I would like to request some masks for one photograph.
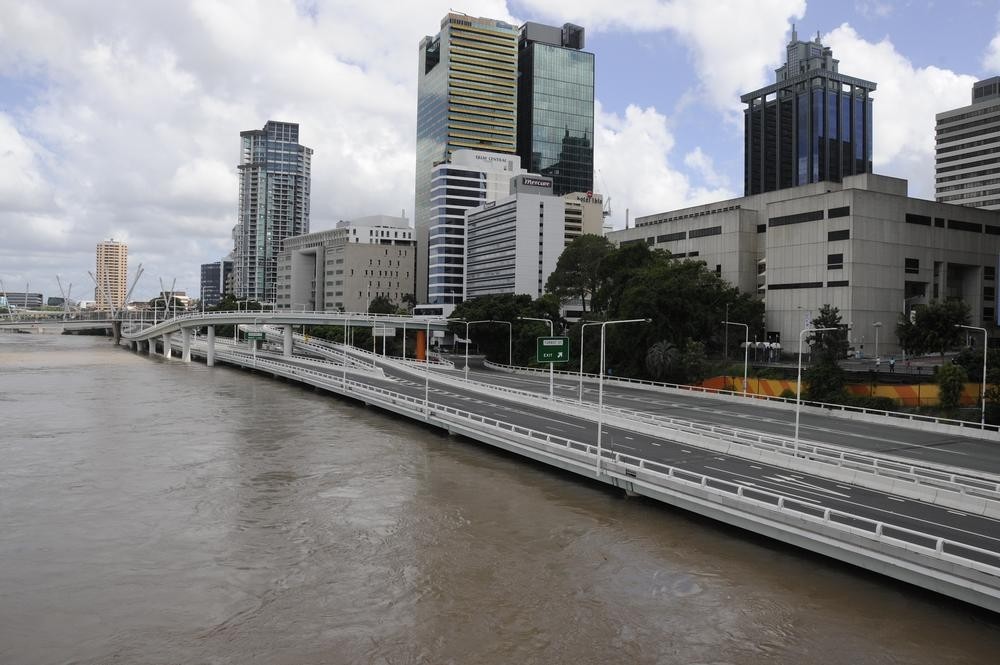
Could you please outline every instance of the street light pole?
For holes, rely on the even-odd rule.
[[[748,361],[749,339],[749,325],[744,323],[736,322],[732,322],[727,320],[722,322],[727,326],[730,325],[744,326],[745,330],[745,342],[744,344],[745,350],[743,384],[743,395],[746,396],[747,392]],[[728,327],[726,329],[728,332]]]
[[[579,401],[582,405],[582,401],[583,390],[582,385],[583,365],[584,335],[585,327],[589,325],[601,325],[602,322],[592,322],[588,323],[583,323],[581,326],[580,351],[579,376]]]
[[[981,398],[982,402],[981,415],[981,426],[985,427],[985,403],[986,382],[987,364],[988,342],[988,333],[985,328],[965,325],[960,324],[956,324],[956,327],[979,331],[984,334],[983,359],[983,366],[982,389]]]
[[[553,323],[551,319],[538,318],[532,317],[519,317],[520,320],[525,320],[543,322],[547,323],[549,327],[549,335],[551,338],[554,334],[553,329]],[[550,370],[549,395],[550,399],[553,398],[554,392],[554,362],[549,362]]]
[[[796,456],[798,451],[801,398],[802,368],[802,347],[805,334],[810,333],[838,330],[838,328],[828,327],[824,328],[807,328],[800,331],[799,336],[798,363],[796,399],[795,427],[794,434],[794,449]]]
[[[603,376],[605,369],[605,330],[607,325],[612,324],[643,323],[648,323],[652,320],[647,318],[645,319],[638,319],[607,321],[601,323],[600,352],[599,395],[599,407],[597,437],[597,448],[596,471],[599,478],[601,463],[601,453],[603,422]]]
[[[877,362],[879,360],[878,345],[879,334],[879,330],[882,326],[882,322],[876,322],[872,324],[875,329],[875,341],[874,354]]]

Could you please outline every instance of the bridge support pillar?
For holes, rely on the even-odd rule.
[[[172,357],[172,353],[171,342],[172,335],[169,333],[164,333],[162,337],[163,349],[163,357],[169,359]]]
[[[152,356],[155,351],[155,338],[151,338],[145,341],[147,346],[146,349],[148,355]]]
[[[191,362],[191,350],[192,328],[182,328],[182,356],[181,358],[183,362]]]
[[[215,350],[214,346],[215,342],[215,326],[210,324],[207,328],[207,342],[206,365],[210,367],[214,366],[215,358]]]
[[[292,355],[293,344],[292,329],[292,325],[285,325],[283,328],[283,357],[291,357]]]

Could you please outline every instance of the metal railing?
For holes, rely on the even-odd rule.
[[[970,421],[937,417],[928,415],[884,410],[822,402],[802,400],[801,405],[821,408],[831,411],[865,414],[916,422],[940,424],[968,429],[981,430],[1000,433],[1000,425],[982,424],[978,421]],[[759,394],[745,394],[740,391],[727,390],[622,377],[604,376],[604,382],[625,385],[647,386],[658,389],[736,398],[741,400],[750,399],[759,400],[788,405],[795,405],[796,399]],[[490,368],[513,373],[543,374],[548,377],[549,369],[506,365],[484,360],[484,365]],[[562,370],[555,370],[556,375],[579,379],[581,373]],[[600,378],[597,374],[583,373],[583,378],[594,382]]]
[[[734,498],[775,514],[795,518],[799,524],[820,524],[832,530],[922,556],[944,564],[953,564],[1000,577],[1000,552],[995,551],[848,512],[810,503],[775,492],[623,453],[604,449],[601,456],[617,467],[606,467],[606,475],[626,482],[648,485],[657,489],[698,488],[702,493],[715,497],[715,503],[731,509],[733,504],[719,501],[723,497]],[[293,366],[280,362],[257,358],[257,366],[265,365],[268,371],[290,378],[299,379],[344,394],[363,395],[365,400],[408,411],[412,417],[428,420],[433,416],[443,423],[460,423],[501,434],[516,436],[521,444],[544,444],[557,452],[562,451],[561,459],[574,462],[573,453],[596,459],[597,451],[595,446],[460,409],[423,400],[386,389],[336,377],[324,372]],[[231,362],[251,364],[253,358],[247,353],[223,351],[221,355]],[[594,467],[592,460],[585,463],[588,474]]]

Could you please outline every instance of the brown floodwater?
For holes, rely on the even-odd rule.
[[[610,490],[325,394],[233,369],[150,359],[113,346],[105,338],[0,335],[0,664],[205,663],[321,664],[566,663],[802,664],[807,663],[990,664],[1000,662],[999,617],[644,500],[630,499]]]

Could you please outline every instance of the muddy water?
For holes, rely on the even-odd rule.
[[[103,338],[0,335],[0,663],[380,663],[693,663],[716,664],[887,663],[1000,663],[1000,621],[990,615],[641,500],[635,500],[416,425],[291,385],[221,367],[165,362],[114,348]]]

